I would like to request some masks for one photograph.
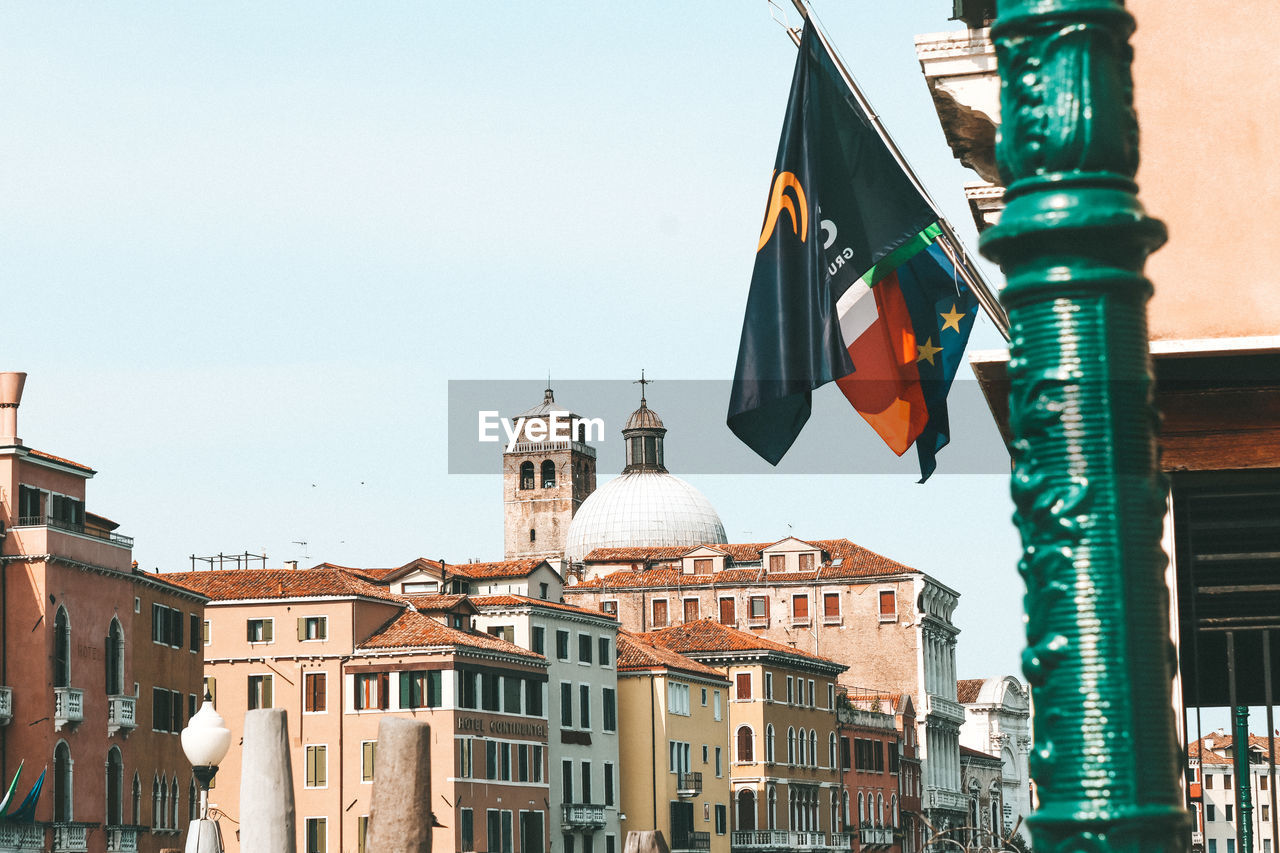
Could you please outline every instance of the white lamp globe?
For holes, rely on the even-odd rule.
[[[228,752],[231,740],[231,731],[224,726],[225,721],[214,709],[211,701],[206,699],[197,713],[191,717],[187,726],[181,733],[181,745],[186,756],[193,766],[207,766],[216,767]]]

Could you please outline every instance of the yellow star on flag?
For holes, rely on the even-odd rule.
[[[927,338],[925,344],[921,345],[917,345],[918,353],[917,362],[927,360],[929,364],[934,365],[934,356],[938,353],[943,351],[942,347],[933,347],[931,338]]]
[[[945,321],[940,331],[944,331],[949,328],[953,329],[960,333],[959,322],[966,315],[962,312],[958,312],[955,304],[953,303],[950,313],[940,313],[940,317]]]

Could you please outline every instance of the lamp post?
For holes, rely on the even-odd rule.
[[[218,822],[208,819],[208,789],[220,762],[225,756],[230,746],[231,732],[225,727],[223,718],[214,710],[211,696],[206,692],[202,706],[181,733],[181,742],[184,753],[192,765],[194,774],[200,786],[200,818],[190,822],[185,853],[223,853],[223,846]]]

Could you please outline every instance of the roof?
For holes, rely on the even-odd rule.
[[[373,584],[359,576],[354,570],[318,567],[310,570],[271,569],[225,570],[162,573],[160,579],[209,597],[212,602],[259,599],[281,599],[326,596],[353,597],[358,596],[400,602],[384,588]]]
[[[685,655],[763,651],[786,654],[844,670],[849,667],[826,658],[805,652],[793,647],[724,625],[710,618],[706,618],[645,633],[641,637]]]
[[[1229,764],[1234,762],[1230,754],[1234,745],[1234,734],[1217,731],[1208,734],[1190,744],[1188,750],[1188,757],[1198,757],[1202,754],[1202,764]],[[1268,738],[1264,735],[1249,734],[1248,738],[1250,750],[1259,752],[1265,757],[1269,751]],[[1280,741],[1280,732],[1277,732],[1277,741]]]
[[[957,681],[957,701],[961,704],[970,704],[976,702],[982,687],[986,679],[966,679]]]
[[[448,627],[424,614],[411,611],[406,611],[397,615],[394,619],[373,635],[357,646],[361,649],[382,649],[439,647],[443,646],[469,648],[527,658],[533,661],[545,661],[544,657],[501,639],[484,633],[462,631]]]
[[[418,595],[402,596],[402,599],[410,603],[417,610],[421,612],[428,612],[453,611],[463,604],[468,605],[463,609],[471,613],[476,613],[476,608],[473,602],[466,595],[454,594],[452,595]]]
[[[784,576],[788,580],[833,580],[918,572],[912,568],[856,544],[847,539],[811,540],[810,544],[826,553],[830,558],[814,571],[801,572],[771,573],[772,578]],[[727,569],[711,575],[685,575],[676,567],[662,567],[634,570],[624,569],[606,576],[581,583],[578,587],[681,586],[708,585],[714,583],[755,581],[760,578],[761,565],[748,568]],[[724,551],[734,563],[759,563],[762,559],[762,552],[775,543],[705,543],[692,547],[656,547],[596,548],[585,556],[587,563],[637,563],[674,562],[697,548],[709,547]]]
[[[31,448],[27,448],[28,455],[51,461],[91,473],[98,473],[93,469],[86,465],[61,457]]]
[[[616,668],[620,673],[660,669],[677,670],[692,674],[716,679],[728,683],[728,678],[725,674],[665,647],[656,645],[643,636],[619,629],[616,646]]]
[[[537,606],[555,610],[585,615],[610,621],[617,621],[616,616],[595,609],[514,594],[498,594],[500,595],[471,596],[470,599],[477,608],[494,607],[516,607]]]
[[[545,560],[541,558],[526,558],[524,559],[477,563],[455,564],[447,564],[445,568],[450,575],[460,575],[475,580],[526,577],[534,572]]]
[[[1002,761],[1000,757],[992,755],[961,745],[960,752],[962,760],[966,758],[974,758],[994,761],[998,763]]]

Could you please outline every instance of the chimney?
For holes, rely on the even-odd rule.
[[[284,561],[284,568],[287,570],[296,571],[298,567],[298,560],[293,560],[291,561]]]
[[[22,441],[16,436],[17,410],[20,403],[27,373],[20,372],[0,372],[0,446],[16,445],[21,446]]]

